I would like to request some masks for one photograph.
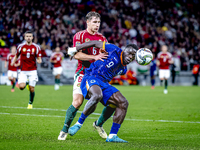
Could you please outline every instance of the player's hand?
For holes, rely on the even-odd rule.
[[[98,60],[105,61],[102,59],[106,59],[108,55],[107,51],[106,53],[101,53],[97,55],[94,57],[95,61]]]
[[[15,67],[17,67],[17,64],[14,64]]]
[[[107,53],[107,54],[109,53],[105,50],[101,48],[100,47],[99,53]]]
[[[54,59],[53,63],[57,63],[56,59],[55,61]]]
[[[10,65],[13,66],[14,64],[12,61]]]
[[[67,53],[69,54],[67,55],[74,56],[77,51],[76,47],[69,47]]]

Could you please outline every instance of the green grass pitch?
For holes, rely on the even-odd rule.
[[[54,86],[49,86],[37,85],[35,99],[33,106],[35,108],[31,110],[26,109],[29,99],[29,93],[26,88],[23,92],[16,88],[14,93],[10,93],[11,87],[9,86],[0,86],[0,150],[17,150],[22,149],[26,150],[31,149],[50,149],[55,150],[59,149],[72,150],[77,149],[82,150],[105,149],[116,150],[125,149],[178,149],[182,150],[187,149],[200,149],[200,87],[191,87],[169,86],[167,95],[163,94],[163,87],[157,87],[152,91],[149,86],[145,87],[137,86],[116,86],[129,101],[129,108],[125,119],[118,133],[118,136],[123,139],[128,141],[130,143],[106,143],[105,140],[100,138],[97,132],[93,129],[92,124],[99,116],[103,108],[102,104],[99,103],[95,113],[88,117],[81,129],[75,136],[68,136],[66,141],[58,141],[57,138],[59,133],[62,128],[65,117],[66,109],[72,104],[72,86],[61,86],[59,91],[54,91]],[[112,124],[112,119],[110,119],[103,125],[108,135]],[[77,121],[80,114],[79,112],[73,122],[72,125]],[[80,109],[82,111],[86,102],[86,99]]]

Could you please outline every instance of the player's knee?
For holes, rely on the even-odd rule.
[[[83,102],[83,98],[79,96],[74,96],[72,104],[76,109],[79,109],[81,106]]]
[[[102,93],[98,94],[99,93],[96,93],[92,95],[93,99],[95,103],[98,103],[103,97]]]
[[[30,92],[34,92],[34,87],[31,87],[30,85]]]
[[[125,99],[124,98],[121,104],[121,108],[127,110],[128,108],[129,102]]]

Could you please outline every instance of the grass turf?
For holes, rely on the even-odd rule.
[[[126,118],[119,131],[118,136],[123,139],[128,141],[128,144],[120,143],[106,143],[104,139],[101,139],[91,125],[99,116],[103,108],[102,104],[99,104],[94,114],[87,118],[82,128],[77,134],[72,137],[69,134],[66,141],[58,141],[57,138],[59,133],[62,128],[65,117],[66,109],[72,104],[72,86],[62,86],[59,91],[54,91],[53,86],[47,86],[37,85],[35,99],[32,110],[28,110],[26,109],[29,99],[29,92],[25,89],[23,92],[16,88],[14,93],[10,93],[11,87],[9,86],[0,86],[0,149],[4,150],[9,149],[92,149],[182,149],[200,149],[200,96],[199,87],[169,87],[168,94],[163,94],[163,87],[157,87],[152,91],[150,87],[130,86],[116,86],[129,101],[129,106]],[[109,133],[112,123],[112,119],[109,119],[104,125],[104,129]],[[80,114],[79,112],[73,122],[72,125],[77,121]],[[84,103],[80,109],[82,111],[86,102],[85,100]]]

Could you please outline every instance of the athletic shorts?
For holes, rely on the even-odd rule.
[[[35,87],[36,83],[38,80],[37,70],[32,70],[34,71],[21,71],[19,75],[18,76],[18,84],[22,83],[26,83],[28,78],[29,82],[29,85]]]
[[[170,70],[168,69],[160,69],[159,72],[159,78],[163,78],[168,79],[170,76]]]
[[[8,77],[17,78],[17,71],[14,71],[8,70],[7,75]]]
[[[80,87],[82,79],[84,75],[82,74],[75,74],[74,77],[73,91],[73,96],[75,94],[79,94],[83,95],[81,90]]]
[[[105,106],[107,106],[107,102],[112,95],[118,91],[119,91],[119,90],[112,86],[107,82],[106,83],[97,78],[93,76],[91,76],[85,75],[82,80],[81,84],[81,88],[83,95],[85,99],[89,99],[85,96],[87,96],[88,91],[90,87],[94,85],[98,85],[102,90],[103,96],[103,100],[102,98],[101,103]]]
[[[59,74],[60,75],[61,74],[63,70],[62,67],[57,67],[55,68],[54,66],[53,71],[53,75],[55,76]]]

